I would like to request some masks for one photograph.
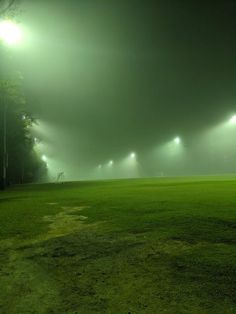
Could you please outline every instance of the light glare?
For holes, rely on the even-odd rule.
[[[180,138],[178,137],[177,136],[174,140],[174,141],[176,144],[180,144]]]
[[[20,42],[22,36],[21,35],[21,31],[19,27],[14,23],[11,21],[4,21],[0,23],[0,39],[1,39],[6,43],[10,45],[15,44],[16,44],[19,42]]]
[[[230,122],[236,124],[236,115],[233,115],[230,120]]]
[[[44,155],[43,154],[42,159],[45,163],[47,161],[47,157]]]

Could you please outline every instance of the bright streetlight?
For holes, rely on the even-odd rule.
[[[9,45],[13,45],[19,43],[22,37],[21,29],[19,28],[17,24],[16,25],[13,21],[7,20],[3,20],[5,21],[0,22],[0,39]]]
[[[42,155],[42,159],[45,163],[47,161],[47,157],[44,155]]]
[[[130,155],[130,157],[134,159],[136,156],[136,155],[133,151]]]
[[[109,162],[109,166],[112,166],[114,162],[112,161],[114,160],[110,160]]]
[[[230,122],[236,124],[236,115],[233,115],[230,120]]]
[[[181,141],[179,137],[176,137],[174,140],[174,141],[176,144],[180,144]]]

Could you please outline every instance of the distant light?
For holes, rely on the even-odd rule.
[[[102,167],[101,163],[98,167],[100,170]]]
[[[35,145],[40,143],[40,140],[36,137],[33,138],[34,142]]]
[[[176,144],[180,144],[181,141],[179,137],[176,137],[174,140],[174,141]]]
[[[114,160],[110,160],[109,162],[109,166],[112,166],[114,162],[112,161]]]
[[[44,155],[42,155],[42,159],[45,163],[47,161],[47,157]]]
[[[236,124],[236,115],[233,115],[230,120],[230,122]]]
[[[135,158],[136,156],[136,155],[133,151],[130,155],[131,158]]]
[[[26,115],[22,115],[22,120],[26,120]]]
[[[8,20],[7,20],[0,22],[0,39],[1,39],[6,43],[10,45],[16,44],[20,42],[22,36],[20,28],[13,22]]]

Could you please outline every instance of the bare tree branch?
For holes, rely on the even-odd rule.
[[[12,9],[13,5],[15,5],[17,1],[18,0],[0,0],[0,16],[5,14],[10,10]]]

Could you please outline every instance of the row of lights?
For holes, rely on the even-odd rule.
[[[233,124],[236,124],[236,115],[234,115],[230,118],[229,122]],[[174,138],[173,142],[178,145],[181,143],[181,138],[177,136],[178,137]],[[132,158],[136,158],[136,154],[134,152],[130,154],[131,159]],[[113,160],[110,160],[108,164],[110,166],[112,166],[114,164]],[[101,163],[98,167],[100,170],[102,167]]]
[[[177,137],[173,140],[176,145],[178,145],[182,142],[181,141],[180,137]],[[129,158],[135,160],[137,156],[135,152],[131,152],[129,156]],[[44,153],[41,157],[42,161],[47,162],[47,157]],[[114,162],[115,161],[111,160],[108,162],[108,166],[111,167],[113,166]],[[35,145],[39,143],[40,142],[35,136],[34,141]],[[101,164],[97,167],[100,169],[102,168],[102,164]]]
[[[176,145],[179,145],[181,142],[181,138],[177,136],[177,137],[174,138],[173,141]],[[234,115],[230,118],[229,122],[235,124],[236,124],[236,115]],[[129,156],[129,158],[135,160],[137,156],[135,152],[131,152]],[[44,153],[41,157],[42,160],[47,163],[47,157]],[[112,167],[114,163],[114,161],[112,160],[110,160],[107,165],[110,167]],[[36,144],[40,143],[40,141],[39,139],[35,137],[34,139],[34,143]],[[100,169],[102,168],[102,164],[101,164],[97,167]]]
[[[175,137],[177,138],[173,138],[175,139],[173,140],[176,145],[178,145],[182,142],[181,141],[180,137]],[[134,159],[136,158],[136,154],[137,153],[133,152],[131,154],[130,152],[129,158]],[[108,166],[111,166],[109,167],[113,166],[114,162],[115,161],[111,160],[108,162]],[[101,163],[98,167],[100,170],[102,167]]]
[[[136,158],[136,154],[137,153],[134,152],[130,153],[129,157],[132,159],[135,159]],[[115,161],[111,160],[108,162],[108,166],[111,166],[109,167],[113,166],[114,162]],[[102,167],[101,163],[98,167],[100,170]]]

